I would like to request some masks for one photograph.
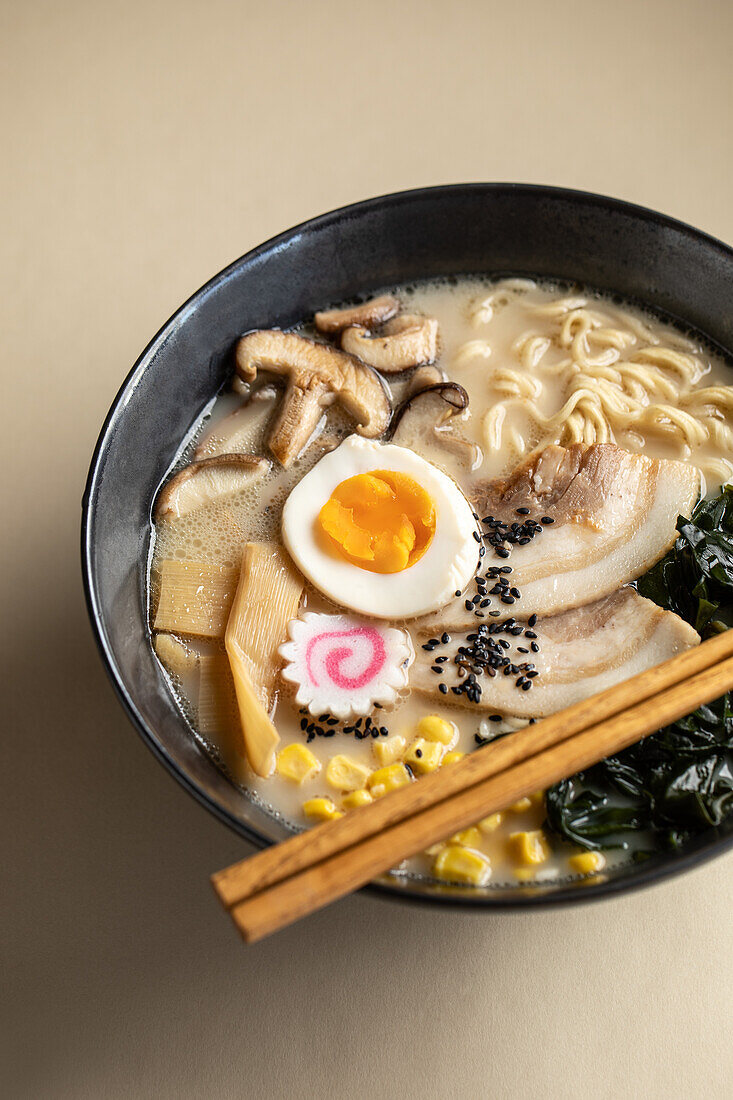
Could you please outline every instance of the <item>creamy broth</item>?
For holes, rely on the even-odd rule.
[[[470,408],[446,425],[447,438],[402,426],[394,442],[416,451],[463,486],[473,479],[503,475],[531,450],[551,442],[605,441],[603,425],[589,402],[567,406],[575,338],[585,323],[577,311],[586,311],[594,338],[582,346],[592,349],[594,362],[584,369],[607,385],[619,363],[629,362],[628,402],[611,422],[612,437],[622,447],[654,457],[684,459],[702,468],[708,492],[730,477],[723,393],[714,409],[689,397],[704,387],[711,403],[712,388],[726,386],[728,369],[711,351],[653,316],[593,294],[522,280],[457,279],[396,290],[405,310],[437,318],[440,334],[438,367],[467,390]],[[410,742],[422,717],[435,714],[456,726],[454,751],[467,753],[488,738],[525,724],[506,715],[502,722],[451,704],[448,698],[406,692],[394,707],[375,709],[370,717],[379,735],[360,738],[342,730],[354,721],[329,725],[303,713],[284,684],[279,689],[273,717],[283,746],[305,742],[322,764],[321,773],[300,786],[275,774],[265,779],[250,773],[234,777],[247,792],[296,829],[307,825],[302,803],[320,795],[340,806],[340,796],[326,781],[326,765],[333,755],[341,752],[373,769],[379,767],[374,745],[397,733]],[[156,524],[150,571],[150,607],[156,609],[160,563],[166,560],[201,562],[238,569],[245,541],[279,540],[282,507],[290,491],[323,455],[354,431],[346,415],[329,411],[323,430],[288,471],[275,464],[264,481],[181,518]],[[463,839],[467,846],[486,853],[492,862],[491,884],[577,875],[568,862],[574,851],[549,837],[550,857],[532,868],[520,864],[507,843],[510,833],[540,830],[545,815],[540,793],[507,811],[499,825],[492,821]],[[267,434],[281,391],[262,391],[243,414],[247,452],[265,454]],[[184,456],[190,460],[194,444],[205,457],[223,420],[242,405],[241,395],[222,393],[205,416]],[[198,730],[196,701],[184,674],[173,671],[171,682],[185,716],[208,749],[217,754],[217,744]],[[306,583],[304,608],[334,613],[339,610]],[[189,639],[188,646],[204,655],[224,654],[221,641]],[[394,405],[401,400],[411,379],[410,372],[388,379]],[[425,855],[400,868],[403,873],[431,874],[432,855]],[[683,410],[679,423],[647,410],[655,404]],[[700,413],[716,430],[694,434],[693,417]],[[426,639],[414,636],[416,649]],[[673,390],[682,394],[677,405]]]

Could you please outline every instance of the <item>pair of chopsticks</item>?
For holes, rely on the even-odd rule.
[[[733,689],[733,628],[624,682],[510,735],[336,820],[325,822],[211,876],[214,889],[246,941],[252,943],[357,889],[402,861],[520,799],[589,767]]]

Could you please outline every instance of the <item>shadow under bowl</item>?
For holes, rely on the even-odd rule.
[[[151,531],[151,504],[190,427],[230,376],[232,347],[240,334],[254,328],[289,327],[323,307],[366,292],[423,279],[463,274],[545,277],[581,283],[640,303],[702,334],[733,359],[733,250],[701,232],[663,215],[605,197],[557,188],[512,184],[472,184],[427,188],[375,198],[308,221],[253,250],[206,283],[165,324],[139,358],[114,401],[97,442],[83,499],[82,544],[83,574],[90,617],[102,658],[115,688],[135,727],[161,762],[201,803],[242,836],[261,847],[289,836],[287,827],[235,788],[202,751],[176,705],[149,644],[145,582]],[[591,900],[638,887],[683,870],[727,849],[733,842],[733,822],[700,835],[684,849],[611,869],[592,879],[478,888],[440,886],[418,879],[387,875],[374,886],[393,897],[465,906],[522,907]]]

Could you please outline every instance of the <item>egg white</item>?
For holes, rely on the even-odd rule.
[[[474,575],[478,558],[478,544],[473,536],[477,528],[471,506],[458,487],[447,475],[409,449],[389,444],[385,445],[353,434],[336,449],[324,456],[291,492],[284,506],[282,520],[283,540],[294,562],[315,587],[337,604],[365,615],[388,619],[411,618],[442,608]],[[432,498],[436,515],[435,535],[423,556],[411,566],[399,572],[384,575],[360,568],[330,549],[316,522],[320,510],[340,483],[350,477],[379,469],[392,470],[412,476]]]

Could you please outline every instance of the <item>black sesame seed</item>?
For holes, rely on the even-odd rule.
[[[481,537],[478,532],[474,530],[472,533],[475,540],[475,541],[480,543],[481,539]]]
[[[465,609],[469,611],[473,609],[473,604],[471,599],[466,599],[464,603]]]
[[[521,598],[521,593],[519,589],[515,587],[510,587],[509,591],[511,595],[518,599]]]
[[[379,729],[375,726],[371,731],[371,735],[373,739],[375,739],[379,737],[380,733]]]
[[[422,750],[419,748],[415,750],[415,756],[418,758],[422,758]]]
[[[500,714],[493,714],[489,716],[489,721],[495,722],[499,722],[502,721],[502,715]]]
[[[307,729],[308,725],[308,719],[306,718],[302,718],[300,723],[300,727],[303,731]]]
[[[531,629],[536,624],[537,620],[537,614],[533,614],[529,617],[528,621],[528,625]]]
[[[379,728],[379,732],[381,736],[388,736],[389,732],[388,728],[383,726]]]
[[[525,637],[531,639],[536,639],[537,637],[536,633],[532,631],[528,630],[525,630]]]
[[[503,558],[509,557],[509,550],[501,546],[497,546],[496,551],[497,555]]]
[[[450,643],[452,637],[446,632],[444,632],[441,637],[441,641],[443,645]]]
[[[512,604],[515,602],[515,598],[512,596],[507,596],[505,595],[501,597],[501,602],[505,604]]]
[[[516,514],[521,515],[529,515],[530,509],[526,507],[520,507],[516,509]]]
[[[549,525],[555,522],[553,518],[548,516],[542,516],[540,522],[544,525]]]
[[[447,685],[443,682],[439,684],[439,690],[441,694],[446,694],[448,690],[448,689]]]
[[[443,670],[442,666],[438,665],[432,665],[431,667],[431,671],[432,671],[436,674],[442,674]]]
[[[526,654],[530,651],[526,648],[517,646],[517,652],[524,654]]]
[[[539,651],[539,647],[537,643],[535,642],[531,642],[530,644],[530,648],[533,653],[538,653]]]
[[[457,590],[454,592],[454,596],[456,597],[460,597],[462,593],[461,594],[461,590]]]
[[[532,687],[532,683],[530,679],[530,681],[525,680],[525,682],[520,686],[522,686],[522,690],[527,691]]]

